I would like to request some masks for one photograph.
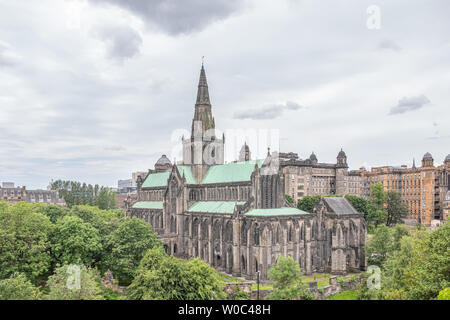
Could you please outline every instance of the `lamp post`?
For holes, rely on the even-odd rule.
[[[257,271],[257,300],[260,300],[260,271]]]

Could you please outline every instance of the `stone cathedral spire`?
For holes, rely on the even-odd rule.
[[[210,165],[224,164],[224,136],[222,139],[215,137],[215,121],[212,115],[211,105],[208,86],[205,69],[202,63],[198,85],[194,116],[192,120],[192,127],[190,139],[182,139],[183,147],[183,163],[186,165],[191,165],[195,179],[199,184]]]
[[[195,107],[195,111],[192,126],[192,138],[196,137],[200,138],[200,137],[213,140],[215,139],[215,123],[214,119],[212,115],[210,99],[206,75],[205,69],[202,63],[199,82],[198,87],[197,97]]]

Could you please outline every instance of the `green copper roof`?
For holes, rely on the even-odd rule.
[[[186,179],[186,183],[189,184],[196,184],[196,182],[192,173],[191,167],[187,166],[177,166],[180,176],[183,176],[183,173]]]
[[[189,208],[188,212],[194,212],[215,213],[233,213],[236,205],[242,205],[246,202],[224,201],[202,201],[194,204]]]
[[[163,209],[163,202],[161,201],[140,201],[133,204],[132,208],[143,209]]]
[[[308,213],[299,209],[295,208],[287,207],[282,207],[284,208],[263,209],[253,209],[246,213],[245,215],[258,216],[274,216],[287,215],[291,215],[308,214]]]
[[[171,172],[163,172],[161,173],[155,173],[149,174],[143,184],[142,183],[142,188],[160,187],[167,186],[167,182],[169,178]]]
[[[260,168],[264,160],[255,160],[257,161],[252,161],[232,163],[227,164],[217,165],[211,166],[200,184],[226,183],[233,182],[250,181],[252,173],[256,163]]]

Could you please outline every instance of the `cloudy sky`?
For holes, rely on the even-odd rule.
[[[190,129],[202,56],[206,56],[205,63],[216,126],[224,132],[253,129],[259,132],[279,130],[279,150],[296,152],[304,159],[314,150],[320,162],[334,162],[341,147],[346,151],[350,167],[411,164],[414,156],[418,163],[425,152],[430,152],[439,165],[450,151],[450,1],[400,1],[232,0],[84,0],[44,0],[38,1],[0,0],[0,181],[12,181],[30,188],[44,188],[51,179],[69,179],[115,186],[118,179],[130,178],[131,172],[151,168],[162,153],[175,158],[180,135]],[[250,145],[254,154],[265,154],[265,148]]]

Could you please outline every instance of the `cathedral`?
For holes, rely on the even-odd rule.
[[[156,162],[154,169],[137,179],[137,201],[126,205],[126,216],[139,218],[148,222],[164,243],[166,252],[181,258],[199,257],[219,271],[251,280],[256,279],[258,272],[262,280],[268,279],[268,270],[277,260],[279,256],[289,256],[299,263],[303,273],[325,272],[336,274],[344,274],[365,269],[365,254],[366,224],[362,214],[356,211],[344,197],[322,197],[311,212],[301,211],[285,200],[285,178],[278,153],[269,151],[265,159],[252,160],[249,147],[245,144],[236,162],[224,163],[224,153],[225,135],[217,137],[205,70],[202,64],[190,137],[182,137],[183,159],[180,163],[173,163],[164,155]]]

